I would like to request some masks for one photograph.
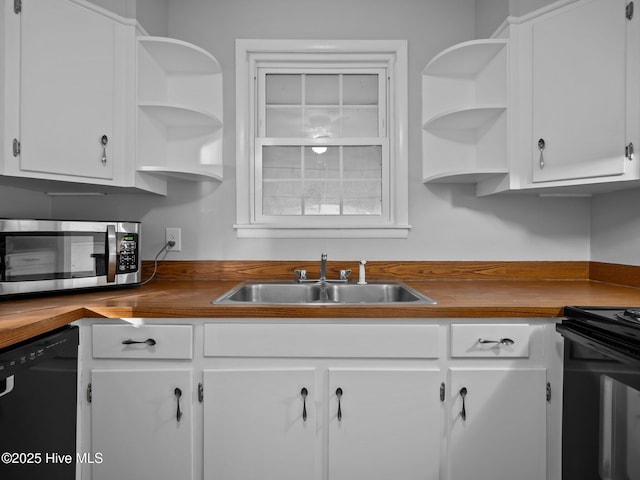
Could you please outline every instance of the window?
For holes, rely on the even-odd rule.
[[[406,41],[334,41],[238,40],[236,46],[237,156],[237,229],[239,237],[406,237],[408,231],[406,125],[407,110]]]

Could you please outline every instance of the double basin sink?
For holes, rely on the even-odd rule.
[[[248,281],[240,284],[213,301],[216,304],[260,304],[333,305],[356,304],[437,304],[434,300],[401,282],[393,281],[370,282],[366,284],[348,283],[314,282],[260,281]]]

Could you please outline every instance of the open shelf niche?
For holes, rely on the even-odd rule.
[[[423,182],[428,183],[475,183],[489,176],[508,173],[507,147],[507,39],[486,39],[465,42],[446,49],[431,60],[422,73],[422,84]]]
[[[169,179],[200,181],[222,181],[222,143],[223,139],[222,94],[222,68],[211,54],[199,47],[180,40],[158,37],[140,36],[138,40],[137,55],[137,171]]]

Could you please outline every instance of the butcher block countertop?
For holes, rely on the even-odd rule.
[[[640,267],[592,262],[386,262],[374,261],[367,263],[367,280],[400,280],[436,300],[437,305],[245,305],[211,304],[213,300],[244,280],[291,280],[293,268],[306,268],[310,278],[316,278],[320,262],[306,261],[218,261],[208,262],[186,261],[160,262],[156,277],[146,285],[135,287],[4,299],[0,301],[0,348],[15,344],[82,318],[132,318],[245,318],[249,317],[292,318],[470,318],[559,317],[564,305],[640,306]],[[328,278],[337,278],[338,269],[351,268],[357,274],[357,261],[329,261]],[[149,278],[153,267],[152,262],[144,262],[142,278]]]

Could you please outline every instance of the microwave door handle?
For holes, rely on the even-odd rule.
[[[107,263],[107,283],[111,283],[115,282],[116,274],[116,236],[115,225],[107,225],[107,246],[108,250]]]

